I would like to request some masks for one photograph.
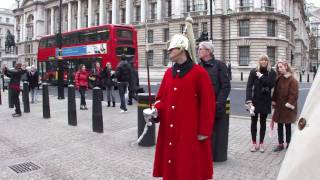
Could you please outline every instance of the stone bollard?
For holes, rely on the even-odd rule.
[[[95,87],[94,89],[93,87],[93,96],[92,115],[92,124],[93,132],[103,133],[103,122],[102,107],[101,103],[102,97],[102,91],[99,87]]]
[[[241,72],[241,81],[243,81],[243,72]]]
[[[307,75],[307,81],[308,83],[310,79],[309,76],[309,72]]]
[[[214,128],[212,136],[212,147],[213,161],[216,162],[222,162],[227,160],[228,144],[229,123],[230,109],[230,98],[228,98],[226,104],[226,115],[225,113],[222,117],[216,118],[214,126]]]
[[[299,73],[299,82],[302,82],[302,75],[303,74]]]
[[[23,84],[23,89],[22,94],[23,98],[24,112],[24,113],[28,113],[30,112],[30,108],[29,95],[29,83],[26,81],[24,81]]]
[[[143,114],[143,110],[147,108],[149,108],[149,94],[147,93],[139,93],[138,96],[138,107],[137,111],[138,117],[138,138],[143,133],[144,129],[146,123]],[[155,124],[151,125],[153,126],[149,126],[147,132],[139,144],[140,146],[147,147],[155,145]],[[155,95],[153,94],[151,94],[151,103],[154,103],[155,101]]]
[[[75,93],[75,89],[74,85],[70,84],[68,87],[68,124],[73,126],[77,126],[77,117],[76,108]]]
[[[44,91],[42,92],[43,98],[43,118],[50,118],[50,109],[49,98],[48,85],[47,83],[43,83],[42,90]]]
[[[9,108],[14,108],[14,106],[12,98],[12,91],[8,86],[8,102]]]

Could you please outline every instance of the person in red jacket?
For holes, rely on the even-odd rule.
[[[79,90],[81,96],[80,109],[82,110],[86,110],[88,109],[86,105],[85,96],[85,94],[88,88],[88,80],[89,74],[86,69],[86,66],[82,64],[79,66],[79,70],[76,73],[75,77],[75,81],[76,89]]]

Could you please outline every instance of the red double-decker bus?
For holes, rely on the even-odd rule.
[[[58,60],[63,62],[64,76],[65,81],[72,81],[74,73],[77,71],[80,64],[85,64],[89,71],[93,69],[95,62],[100,62],[102,67],[104,68],[107,62],[111,62],[113,70],[116,67],[120,60],[121,56],[125,55],[129,61],[133,63],[136,69],[138,66],[137,37],[137,31],[133,26],[117,25],[109,24],[107,25],[97,26],[64,33],[62,35],[62,60]],[[58,61],[57,57],[58,53],[58,49],[56,43],[56,35],[41,37],[38,50],[38,65],[44,81],[55,84],[57,81],[57,68]]]

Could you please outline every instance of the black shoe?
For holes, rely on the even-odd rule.
[[[290,148],[289,147],[289,144],[291,143],[287,143],[286,149]]]
[[[80,105],[80,110],[84,110],[84,106],[82,105]]]
[[[133,103],[132,102],[128,102],[127,105],[132,105]]]
[[[89,110],[88,109],[85,104],[83,109],[85,110]]]
[[[115,103],[114,101],[112,107],[115,107]]]
[[[21,113],[16,113],[12,114],[12,117],[20,117],[21,115]]]
[[[275,149],[274,147],[273,152],[279,152],[283,150],[284,148],[283,144],[278,145]]]
[[[107,102],[107,107],[110,107],[110,101]]]

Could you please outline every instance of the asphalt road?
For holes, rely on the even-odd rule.
[[[230,93],[231,107],[231,115],[242,116],[249,116],[249,113],[245,110],[245,106],[244,105],[245,99],[246,83],[244,82],[232,82],[231,86],[232,88]],[[299,86],[299,90],[298,107],[300,113],[303,106],[308,93],[311,86],[311,83],[300,83]],[[57,87],[55,86],[50,86],[49,89],[49,94],[56,96],[57,96]],[[156,84],[151,86],[151,92],[156,94],[158,90],[160,84]],[[88,99],[92,99],[92,90],[88,90],[87,93],[86,98]],[[119,102],[119,95],[118,91],[115,91],[114,93],[116,100],[116,102]],[[142,85],[142,86],[147,92],[147,85]],[[65,88],[65,98],[67,98],[67,88]],[[80,98],[80,95],[77,91],[76,94],[77,98]],[[106,93],[104,93],[104,99],[106,102],[106,96],[105,98]],[[41,95],[41,91],[40,89],[39,95]],[[41,100],[42,96],[38,98]]]

